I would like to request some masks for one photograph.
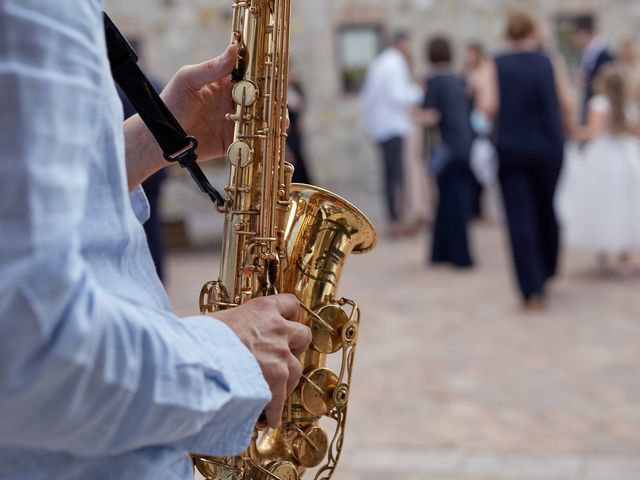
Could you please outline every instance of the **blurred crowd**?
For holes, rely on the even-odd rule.
[[[429,229],[427,263],[471,270],[482,253],[474,249],[469,227],[473,221],[486,221],[496,218],[496,202],[502,205],[497,216],[504,222],[509,237],[516,285],[525,309],[543,309],[548,293],[547,283],[556,276],[562,246],[592,250],[597,273],[626,277],[633,272],[632,253],[640,248],[640,68],[634,39],[627,39],[613,49],[604,41],[592,16],[576,17],[572,26],[572,42],[581,55],[580,64],[569,69],[562,55],[550,48],[535,17],[525,12],[509,13],[504,33],[505,49],[492,54],[478,41],[467,42],[459,59],[448,35],[432,36],[423,48],[429,71],[424,81],[415,83],[412,37],[406,32],[397,32],[369,67],[360,97],[363,123],[371,139],[379,146],[382,196],[388,222],[386,234],[393,239],[420,234]],[[289,127],[286,159],[295,166],[295,182],[314,183],[305,155],[304,132],[305,92],[292,65],[289,77]],[[162,224],[158,208],[164,176],[159,175],[144,183],[152,208],[152,219],[145,226],[159,275],[163,276]]]
[[[547,283],[557,275],[561,246],[573,246],[592,250],[598,271],[625,276],[631,272],[631,253],[640,246],[640,73],[634,40],[627,40],[614,52],[600,36],[593,17],[577,17],[572,25],[572,40],[582,56],[577,72],[570,72],[563,57],[547,46],[535,17],[523,11],[508,14],[505,31],[506,49],[495,56],[488,53],[479,42],[467,43],[464,54],[464,72],[456,71],[453,45],[447,36],[431,37],[423,50],[429,65],[427,77],[422,84],[414,84],[411,68],[412,39],[401,31],[369,67],[361,98],[364,125],[380,151],[383,190],[388,220],[388,237],[395,238],[414,234],[430,226],[429,263],[468,269],[474,267],[474,254],[468,230],[471,221],[486,217],[486,191],[500,190],[504,222],[508,231],[516,283],[525,309],[543,309],[548,293]],[[419,140],[424,132],[423,149]]]

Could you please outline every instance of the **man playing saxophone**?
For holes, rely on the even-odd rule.
[[[302,369],[296,357],[307,349],[312,337],[308,328],[296,322],[299,301],[291,294],[259,298],[211,317],[176,318],[154,270],[141,224],[146,214],[146,202],[139,183],[167,164],[139,117],[133,117],[122,127],[122,112],[107,61],[100,1],[3,0],[0,4],[0,309],[0,479],[192,479],[193,473],[187,451],[211,455],[234,455],[245,449],[261,411],[271,427],[279,426],[284,401],[298,383]],[[163,93],[163,99],[188,132],[200,140],[199,157],[209,159],[224,153],[232,136],[233,124],[223,119],[232,108],[228,78],[236,63],[237,50],[231,46],[220,58],[180,69]]]

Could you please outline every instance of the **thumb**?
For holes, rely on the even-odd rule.
[[[181,72],[182,79],[186,87],[197,90],[208,84],[213,83],[231,74],[236,64],[238,53],[237,45],[229,45],[223,54],[215,58],[199,64],[184,66]]]

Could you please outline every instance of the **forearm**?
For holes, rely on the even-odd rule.
[[[438,126],[441,120],[441,114],[437,109],[433,108],[429,108],[425,109],[413,109],[413,118],[415,122],[421,125],[428,127],[434,127]]]
[[[565,63],[560,59],[556,59],[554,66],[555,82],[558,95],[558,100],[562,119],[565,132],[570,133],[572,132],[573,124],[573,103],[571,99],[569,75]]]
[[[214,455],[225,455],[245,449],[255,420],[271,396],[256,360],[230,329],[216,320],[198,317],[180,320],[168,311],[164,295],[143,295],[144,287],[132,293],[142,280],[152,288],[158,277],[145,267],[144,238],[121,184],[120,126],[115,124],[117,99],[100,88],[112,80],[104,68],[107,55],[101,50],[103,15],[97,2],[3,0],[0,16],[2,27],[0,65],[0,195],[0,438],[0,445],[70,453],[75,457],[104,455],[177,441],[196,443],[203,433],[216,431],[219,439],[198,449]],[[161,154],[137,116],[125,125],[130,188],[163,166]],[[239,411],[240,417],[228,414]]]
[[[77,252],[70,251],[77,242],[69,238],[67,245],[56,245],[30,255],[31,263],[23,260],[12,262],[0,256],[0,275],[13,271],[13,283],[0,288],[0,297],[7,299],[0,307],[0,405],[4,417],[0,425],[0,444],[72,453],[79,457],[116,454],[128,450],[186,440],[202,453],[225,455],[236,453],[246,447],[254,423],[270,397],[259,367],[252,355],[229,328],[214,319],[198,317],[179,320],[166,310],[145,306],[104,289]],[[5,241],[3,251],[18,250]]]
[[[89,182],[83,181],[82,156],[71,154],[71,170],[64,161],[49,161],[44,154],[33,157],[49,182],[52,189],[38,196],[26,187],[29,178],[22,162],[0,161],[0,312],[0,411],[4,412],[0,427],[0,444],[72,453],[78,457],[113,454],[127,450],[185,440],[204,453],[225,455],[245,449],[253,424],[269,399],[269,390],[262,379],[259,366],[234,333],[217,321],[200,317],[179,320],[164,307],[162,296],[140,297],[121,286],[136,279],[127,272],[96,275],[96,265],[88,263],[83,254],[82,219],[95,213],[95,209],[85,210]],[[109,262],[118,263],[120,250],[113,245]],[[108,218],[100,224],[107,230],[113,225]],[[3,198],[17,199],[10,208]],[[109,240],[101,241],[101,249],[109,248]],[[54,153],[53,159],[68,158]]]
[[[133,190],[149,177],[169,164],[164,159],[160,148],[150,132],[144,124],[138,115],[134,115],[124,123],[125,150],[128,186],[130,192]]]
[[[576,128],[572,133],[572,137],[576,140],[582,142],[590,141],[591,140],[598,135],[606,131],[606,113],[592,107],[589,112],[588,121],[586,125]]]
[[[398,82],[390,84],[389,96],[396,105],[407,108],[418,105],[420,104],[423,98],[423,90],[417,85],[408,81],[403,83]]]
[[[587,142],[593,139],[595,135],[592,127],[586,126],[572,127],[571,134],[571,138],[579,142]]]
[[[498,78],[495,64],[492,61],[487,67],[483,82],[481,86],[478,90],[477,101],[476,108],[486,115],[489,120],[494,120],[497,114],[499,103]]]
[[[413,83],[409,69],[406,64],[402,63],[395,66],[392,71],[387,72],[386,87],[389,99],[398,106],[405,108],[409,108],[420,104],[424,97],[424,93],[421,87]]]

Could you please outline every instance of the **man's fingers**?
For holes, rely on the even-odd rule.
[[[302,374],[302,367],[298,360],[294,356],[290,355],[287,361],[287,369],[279,371],[279,375],[274,375],[271,382],[272,400],[266,408],[265,413],[268,426],[275,428],[280,426],[284,404],[286,400],[292,393],[298,384]]]
[[[302,366],[299,361],[295,357],[291,356],[289,363],[289,376],[287,384],[287,397],[291,395],[297,386],[299,382],[302,375]]]
[[[311,330],[307,326],[296,323],[291,323],[289,326],[289,348],[294,356],[298,357],[307,350],[312,340]]]
[[[300,307],[300,303],[298,299],[292,294],[281,294],[273,297],[276,301],[278,310],[281,315],[288,320],[297,321],[297,319]]]
[[[268,426],[272,428],[278,428],[281,423],[282,415],[284,404],[287,395],[286,389],[287,385],[284,383],[279,383],[277,389],[272,388],[272,399],[265,409],[265,413]]]
[[[289,294],[282,294],[271,297],[276,301],[278,310],[281,316],[292,323],[287,324],[288,344],[291,351],[296,357],[301,355],[308,348],[312,338],[310,329],[307,326],[297,323],[298,316],[300,309],[300,303],[295,295]]]
[[[238,53],[236,45],[230,45],[223,54],[215,58],[199,64],[191,65],[182,68],[183,80],[188,87],[197,90],[209,84],[217,81],[231,74],[235,67]]]

